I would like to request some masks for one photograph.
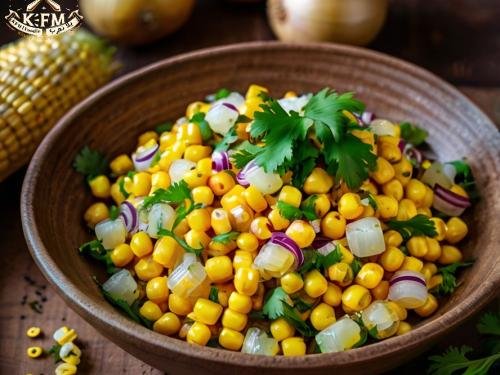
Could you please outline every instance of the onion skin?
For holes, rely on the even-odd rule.
[[[145,44],[159,39],[179,29],[189,19],[196,0],[80,0],[80,7],[87,24],[96,32],[112,40],[131,45]]]
[[[372,41],[383,26],[386,17],[388,0],[382,0],[285,0],[268,0],[267,7],[268,18],[272,29],[279,39],[286,42],[333,42],[356,45],[365,45]]]

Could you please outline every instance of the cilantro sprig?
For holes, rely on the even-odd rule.
[[[350,120],[344,113],[349,112],[362,112],[364,108],[363,103],[353,98],[353,93],[345,93],[340,95],[327,88],[312,96],[305,108],[303,115],[294,111],[286,112],[281,106],[277,100],[270,98],[261,106],[262,110],[255,113],[255,119],[250,130],[250,134],[253,138],[260,139],[265,143],[263,150],[255,158],[256,163],[261,166],[268,172],[277,172],[282,174],[290,169],[294,174],[294,186],[301,186],[307,175],[319,162],[320,156],[328,166],[328,171],[347,184],[350,189],[358,188],[376,166],[376,157],[372,152],[372,148],[350,133],[351,129]],[[313,136],[322,146],[316,147],[307,139]]]
[[[107,172],[108,164],[107,160],[103,154],[98,151],[85,146],[75,158],[73,165],[74,169],[78,172],[84,175],[87,179],[89,181],[98,176]]]
[[[217,235],[212,238],[212,242],[223,244],[227,244],[231,242],[232,241],[236,240],[240,233],[233,231],[229,231],[231,232],[224,233]]]
[[[198,125],[203,141],[207,142],[207,141],[211,139],[213,135],[213,132],[208,123],[205,119],[205,113],[201,112],[197,112],[197,113],[193,115],[191,119],[189,121]]]
[[[267,316],[269,319],[274,320],[282,317],[290,324],[294,326],[300,333],[306,337],[313,337],[317,332],[314,328],[310,327],[306,322],[302,320],[297,310],[293,307],[293,302],[290,297],[281,287],[277,287],[270,292],[267,297],[262,311],[263,315]]]
[[[469,164],[464,160],[457,160],[449,163],[453,165],[456,171],[455,182],[461,186],[467,193],[471,201],[476,202],[479,200],[479,194],[471,168]]]
[[[218,296],[219,290],[217,287],[213,286],[212,286],[209,293],[209,300],[210,300],[216,303],[219,303],[219,299]]]
[[[280,214],[286,219],[291,221],[300,219],[304,217],[309,221],[316,220],[318,217],[315,211],[314,204],[317,198],[317,195],[312,195],[304,201],[300,208],[294,206],[290,204],[280,200],[278,201],[276,206]]]
[[[429,357],[431,364],[427,372],[432,375],[450,375],[460,373],[471,375],[479,375],[488,374],[493,365],[500,360],[500,314],[487,313],[481,317],[476,327],[479,333],[486,336],[485,345],[480,346],[483,350],[486,349],[486,356],[480,357],[470,358],[470,354],[474,350],[469,346],[454,347],[450,347],[442,354]]]
[[[424,236],[433,237],[437,235],[437,233],[434,222],[432,221],[426,216],[422,214],[419,214],[408,220],[403,221],[393,220],[389,220],[387,224],[389,228],[398,231],[402,236],[405,241],[414,236]]]
[[[457,286],[456,276],[455,274],[459,268],[470,267],[474,262],[471,261],[467,262],[457,262],[444,267],[439,267],[438,272],[442,277],[442,282],[432,291],[441,296],[452,294],[458,285]]]
[[[102,244],[100,240],[93,240],[80,245],[79,250],[80,254],[90,257],[104,264],[106,268],[107,274],[115,274],[118,270],[111,259],[110,255],[110,251],[105,249]]]
[[[407,142],[414,146],[418,146],[425,142],[428,136],[428,131],[408,122],[404,122],[400,124],[401,137]]]
[[[326,255],[324,255],[315,250],[310,250],[304,251],[305,260],[303,264],[299,270],[299,273],[304,274],[312,270],[317,269],[324,271],[326,270],[331,266],[341,261],[342,259],[342,254],[338,245],[337,245],[335,249]]]

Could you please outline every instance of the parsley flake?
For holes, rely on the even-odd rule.
[[[455,274],[459,268],[471,266],[475,262],[460,262],[454,263],[444,267],[439,267],[438,272],[442,277],[442,282],[436,287],[434,291],[436,294],[444,296],[453,293],[457,286],[458,286]]]
[[[387,223],[388,227],[399,232],[402,236],[405,241],[414,236],[424,236],[433,237],[437,235],[437,233],[434,222],[432,221],[426,216],[422,214],[418,214],[412,218],[404,221],[390,220]]]
[[[229,231],[231,232],[223,233],[215,236],[210,240],[213,242],[223,244],[227,244],[231,242],[232,241],[236,240],[240,233],[233,231]]]
[[[98,151],[85,146],[75,158],[73,165],[74,169],[78,172],[84,175],[87,179],[89,181],[98,176],[106,173],[108,166],[107,160],[103,154]]]
[[[102,263],[106,266],[106,270],[108,274],[115,274],[118,270],[111,259],[110,255],[110,251],[105,249],[102,244],[100,240],[94,240],[83,244],[79,248],[79,252],[83,255],[88,256]]]

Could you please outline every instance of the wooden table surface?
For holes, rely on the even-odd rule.
[[[83,374],[156,374],[160,373],[126,353],[103,337],[65,305],[35,266],[27,250],[21,228],[19,209],[19,195],[25,170],[21,170],[0,185],[0,227],[2,231],[0,238],[1,259],[0,286],[0,374],[51,374],[55,366],[50,358],[32,360],[26,357],[26,348],[31,345],[52,346],[51,332],[62,325],[68,325],[77,329],[83,348],[83,362],[78,369]],[[497,0],[392,0],[386,25],[381,34],[369,47],[419,64],[454,84],[493,119],[496,124],[500,124],[500,8]],[[153,45],[134,49],[120,47],[118,54],[124,66],[121,74],[168,56],[194,49],[243,41],[274,39],[267,24],[263,5],[242,6],[230,5],[221,0],[200,0],[190,21],[181,31]],[[477,341],[473,319],[450,335],[433,350],[441,350],[449,345],[472,344]],[[41,326],[47,334],[45,338],[33,340],[27,338],[24,331],[32,325]],[[412,373],[421,373],[427,364],[421,359],[400,369]],[[16,35],[2,24],[0,28],[0,43],[15,39]],[[7,12],[7,1],[3,1],[0,10],[2,18]],[[30,307],[34,302],[42,309],[39,313]],[[498,311],[499,303],[493,303],[489,308]],[[307,64],[307,59],[296,63]]]

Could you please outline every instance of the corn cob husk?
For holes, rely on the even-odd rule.
[[[28,37],[0,48],[0,182],[10,174],[27,162],[44,136],[68,110],[108,81],[116,70],[117,64],[113,59],[114,49],[90,33],[81,30],[71,33],[67,33],[53,37]]]

